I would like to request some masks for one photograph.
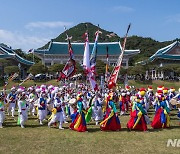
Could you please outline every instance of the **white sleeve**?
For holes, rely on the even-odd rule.
[[[19,99],[18,104],[18,112],[21,112],[22,110],[21,105],[21,101]]]
[[[57,104],[58,103],[56,98],[55,100],[54,98],[54,102],[52,103]],[[60,102],[62,102],[61,100]]]
[[[177,95],[172,98],[178,98],[178,97],[180,94],[177,94]]]
[[[168,101],[166,99],[165,103],[166,102],[168,108],[170,108]]]
[[[40,102],[40,98],[38,98],[37,103],[38,107],[41,107]]]
[[[157,103],[157,100],[156,99],[151,103],[154,105],[158,104]]]

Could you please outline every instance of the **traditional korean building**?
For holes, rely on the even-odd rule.
[[[19,66],[19,67],[21,74],[21,78],[24,78],[26,75],[28,67],[29,67],[34,64],[34,63],[23,58],[17,54],[16,53],[14,50],[2,44],[0,44],[0,59],[6,59],[10,60],[11,64],[8,65],[14,65]],[[2,69],[3,69],[1,65],[0,68],[1,72],[3,72]]]
[[[63,64],[66,63],[69,58],[68,49],[68,43],[66,42],[50,42],[49,48],[44,50],[34,50],[34,54],[41,59],[43,63],[47,66],[53,65],[54,64],[59,63]],[[104,62],[106,62],[106,52],[108,46],[109,61],[110,65],[115,65],[120,54],[122,50],[122,48],[120,42],[107,42],[105,43],[98,43],[97,48],[97,59],[100,60]],[[76,62],[78,62],[81,64],[82,64],[84,51],[84,43],[71,43],[73,49]],[[128,67],[128,64],[129,58],[141,52],[139,51],[141,50],[125,50],[124,56],[123,59],[122,66]],[[90,47],[90,51],[91,53],[94,43],[89,43]]]
[[[160,49],[146,61],[147,62],[145,63],[150,62],[157,65],[158,67],[162,67],[169,64],[179,64],[180,67],[180,43],[177,39],[176,41],[169,45],[165,47]],[[162,79],[167,75],[162,71],[157,71],[157,69],[152,69],[154,70],[146,71],[146,78],[149,74],[150,75],[152,79]],[[172,77],[174,76],[174,73],[172,72],[168,72],[168,75]]]

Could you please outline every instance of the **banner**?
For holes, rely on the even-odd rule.
[[[34,76],[30,73],[19,85],[20,86],[21,85],[32,77]]]
[[[96,90],[94,91],[98,90],[98,88],[97,84],[95,80],[95,66],[96,60],[95,62],[96,57],[95,56],[91,56],[92,58],[91,57],[91,62],[92,62],[90,66],[90,61],[89,56],[90,58],[89,50],[89,46],[88,33],[85,33],[86,38],[85,41],[85,46],[83,60],[83,66],[85,73],[86,74],[88,79],[89,79],[92,90]],[[91,52],[93,53],[91,54],[96,55],[94,51]],[[95,48],[96,47],[92,48],[95,49]]]
[[[124,53],[126,43],[128,34],[131,24],[129,24],[127,30],[124,40],[123,45],[121,51],[122,49],[122,51],[117,61],[116,65],[113,70],[109,80],[108,85],[109,89],[113,88],[116,84],[117,80],[117,79],[121,65]]]
[[[68,44],[68,49],[69,55],[70,57],[62,71],[61,73],[60,71],[60,75],[58,79],[58,80],[65,79],[69,78],[69,77],[73,76],[76,71],[76,66],[75,68],[76,64],[76,61],[75,63],[74,56],[72,46],[70,40],[72,37],[70,38],[67,33],[66,33]]]
[[[106,66],[105,77],[105,81],[108,82],[110,76],[109,69],[109,58],[108,49],[108,45],[106,48],[107,53],[106,58]]]

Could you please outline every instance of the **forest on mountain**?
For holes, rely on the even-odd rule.
[[[98,27],[99,26],[94,25],[91,23],[81,23],[69,29],[62,33],[57,37],[51,40],[51,41],[58,42],[65,42],[66,40],[66,34],[67,32],[69,36],[72,36],[71,42],[84,42],[84,38],[83,37],[84,33],[88,30],[89,37],[89,41],[92,42],[94,42],[95,36],[95,32],[99,29],[102,33],[99,38],[98,42],[115,42],[120,41],[122,45],[124,38],[119,36],[114,32],[108,31]],[[132,35],[134,36],[130,36],[127,38],[126,49],[130,50],[131,49],[140,49],[140,51],[142,52],[135,56],[130,59],[130,65],[134,65],[135,63],[136,62],[147,59],[152,55],[159,49],[164,47],[176,40],[173,40],[162,42],[157,41],[149,37],[144,37],[138,36]],[[49,42],[39,49],[47,49],[48,47],[50,42]]]
[[[122,68],[120,73],[125,75],[128,71],[128,74],[135,74],[139,73],[140,74],[144,74],[146,69],[151,69],[157,67],[159,67],[153,63],[149,63],[143,66],[142,65],[138,65],[134,67],[130,67],[133,66],[138,62],[147,60],[148,58],[154,54],[157,50],[166,46],[170,44],[176,40],[173,40],[162,42],[157,41],[149,37],[144,38],[146,37],[137,36],[133,35],[134,36],[128,36],[126,45],[126,49],[130,50],[131,49],[140,49],[140,53],[132,57],[129,62],[129,66],[130,66],[128,70],[126,70]],[[84,38],[83,37],[84,34],[88,29],[89,39],[90,42],[94,42],[95,36],[95,32],[99,29],[102,33],[99,38],[98,42],[115,42],[120,41],[122,45],[123,43],[124,38],[123,37],[119,37],[115,32],[108,31],[103,29],[96,26],[91,23],[81,23],[69,29],[62,33],[57,37],[51,40],[51,41],[58,42],[65,42],[66,40],[66,34],[67,32],[69,36],[72,36],[71,42],[84,42]],[[15,52],[23,58],[32,61],[33,57],[33,54],[26,54],[20,49],[16,49]],[[97,61],[97,73],[102,75],[105,71],[105,65],[102,61],[98,60]],[[54,64],[56,65],[50,67],[46,69],[46,71],[51,72],[56,72],[57,70],[61,71],[64,66],[63,64]],[[180,70],[176,63],[176,65],[175,66],[175,64],[170,67],[160,68],[170,71],[174,71],[178,74],[180,74]],[[32,67],[36,67],[37,64],[37,68],[42,67],[41,63],[39,58],[35,56],[34,58],[36,65]],[[82,73],[83,71],[80,65],[77,65],[77,73]],[[47,49],[50,42],[49,42],[42,47],[38,48],[40,49]],[[110,70],[111,73],[113,67],[111,65]],[[5,65],[5,61],[2,61],[1,63]],[[40,72],[30,72],[34,74],[38,73]],[[13,70],[15,70],[14,67]]]

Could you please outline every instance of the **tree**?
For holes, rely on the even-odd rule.
[[[180,75],[180,67],[176,69],[176,73],[179,75]]]
[[[84,72],[83,73],[83,68],[77,61],[76,64],[76,74],[80,74],[79,73],[83,74]]]
[[[18,49],[14,50],[14,52],[23,58],[30,61],[33,61],[34,58],[34,62],[37,63],[41,61],[41,59],[40,59],[35,55],[32,54],[34,53],[26,53],[21,50],[21,49]],[[34,56],[34,57],[33,58],[33,56]]]
[[[122,68],[121,66],[119,74],[122,75],[128,74],[127,73],[127,68],[126,70],[123,66]]]
[[[128,70],[128,74],[131,75],[135,75],[135,79],[138,80],[142,80],[140,81],[145,80],[145,76],[144,75],[146,71],[147,69],[148,71],[148,66],[146,65],[135,65],[137,66],[129,67]]]
[[[55,65],[51,65],[48,69],[48,71],[53,73],[60,72],[63,70],[64,66],[64,64],[53,64]]]
[[[4,72],[9,75],[10,74],[19,72],[19,70],[18,66],[7,66],[4,68]]]
[[[133,75],[139,75],[137,74],[141,75],[139,74],[145,74],[145,72],[147,68],[144,67],[146,66],[140,65],[135,65],[137,66],[129,67],[128,72],[128,74]]]
[[[8,63],[10,63],[8,60],[4,59],[0,59],[0,65],[1,69],[0,73],[1,71],[0,75],[3,76],[4,76],[4,67],[8,65]]]
[[[105,73],[106,65],[103,61],[99,60],[97,60],[96,63],[96,71],[98,75],[102,75],[103,74],[104,76]]]
[[[48,68],[40,63],[37,63],[35,64],[30,67],[28,72],[34,75],[42,73],[42,74],[47,73],[48,69]]]

